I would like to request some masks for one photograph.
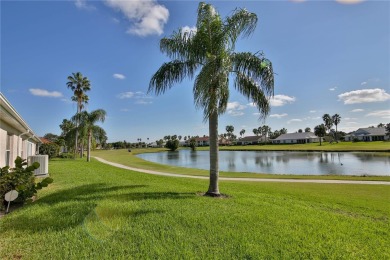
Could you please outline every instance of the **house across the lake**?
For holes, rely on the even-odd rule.
[[[268,140],[269,139],[264,136],[247,136],[242,138],[238,140],[237,139],[237,144],[240,145],[250,145],[259,144],[268,141]]]
[[[356,131],[351,133],[351,134],[345,136],[345,141],[352,141],[356,140],[363,141],[380,141],[389,140],[389,136],[386,135],[386,131],[384,127],[375,128],[371,127],[373,128],[360,128]]]
[[[273,144],[298,144],[311,143],[320,142],[320,138],[315,135],[314,133],[310,132],[303,132],[301,133],[291,133],[283,134],[276,138],[271,140]]]
[[[35,134],[2,93],[0,93],[0,167],[9,166],[14,168],[14,161],[18,155],[23,159],[27,159],[28,157],[36,154],[38,150],[38,145],[42,143],[42,142]]]

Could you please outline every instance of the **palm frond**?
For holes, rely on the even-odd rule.
[[[216,59],[205,64],[202,69],[199,73],[195,80],[193,90],[194,97],[194,101],[196,108],[203,108],[204,116],[204,120],[207,120],[212,113],[216,111],[220,114],[223,114],[226,110],[227,105],[229,97],[228,78],[228,71],[225,71],[223,66],[220,66],[223,61],[220,59]]]
[[[233,15],[229,16],[225,19],[224,26],[224,30],[226,35],[228,35],[229,41],[232,49],[234,49],[235,44],[237,39],[241,34],[243,37],[247,37],[253,33],[256,27],[258,19],[256,14],[249,12],[245,9],[237,9],[233,11]]]
[[[233,72],[245,75],[250,78],[255,82],[257,82],[259,86],[262,90],[267,96],[273,96],[274,92],[274,76],[273,72],[272,63],[262,55],[257,55],[247,52],[242,52],[240,53],[233,53],[231,57],[232,64],[232,68]]]
[[[254,105],[256,106],[260,113],[260,117],[263,118],[267,116],[270,110],[269,96],[263,90],[252,78],[245,74],[237,72],[234,83],[234,87],[243,95],[253,102]]]
[[[150,81],[149,86],[147,93],[154,92],[158,95],[162,93],[171,88],[174,83],[178,83],[182,81],[186,77],[192,78],[196,70],[198,65],[191,61],[183,61],[175,60],[170,62],[164,63],[159,69],[152,77]]]
[[[172,34],[170,38],[164,38],[160,40],[160,51],[166,54],[170,59],[184,61],[188,60],[193,58],[192,45],[193,37],[193,33],[189,32],[184,32],[180,29],[179,31]]]

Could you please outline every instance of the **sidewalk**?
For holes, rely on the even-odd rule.
[[[296,183],[312,183],[335,184],[352,184],[373,185],[390,185],[390,182],[382,181],[364,181],[342,180],[320,180],[298,179],[276,179],[254,178],[239,178],[219,177],[219,180],[226,181],[238,181],[261,182],[273,182]],[[121,164],[108,161],[98,157],[93,157],[103,163],[116,167],[129,170],[150,174],[164,176],[185,178],[202,179],[208,180],[210,178],[207,176],[198,176],[178,174],[168,173],[142,169],[126,166]]]

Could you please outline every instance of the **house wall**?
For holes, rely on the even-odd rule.
[[[7,131],[0,129],[0,167],[2,167],[6,166],[6,151],[7,135]]]

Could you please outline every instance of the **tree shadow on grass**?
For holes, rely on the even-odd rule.
[[[19,209],[2,219],[2,231],[6,232],[12,230],[34,233],[39,232],[64,230],[73,228],[83,224],[86,218],[91,212],[95,210],[100,200],[107,200],[118,201],[125,204],[128,201],[157,200],[166,199],[186,199],[197,195],[193,193],[157,192],[132,192],[132,190],[147,187],[147,185],[134,185],[112,186],[102,183],[92,184],[84,185],[58,191],[43,197],[32,204],[24,206],[23,208]],[[119,210],[113,210],[111,214],[115,217],[135,217],[147,214],[161,214],[165,211],[157,210],[140,210],[125,207]]]

